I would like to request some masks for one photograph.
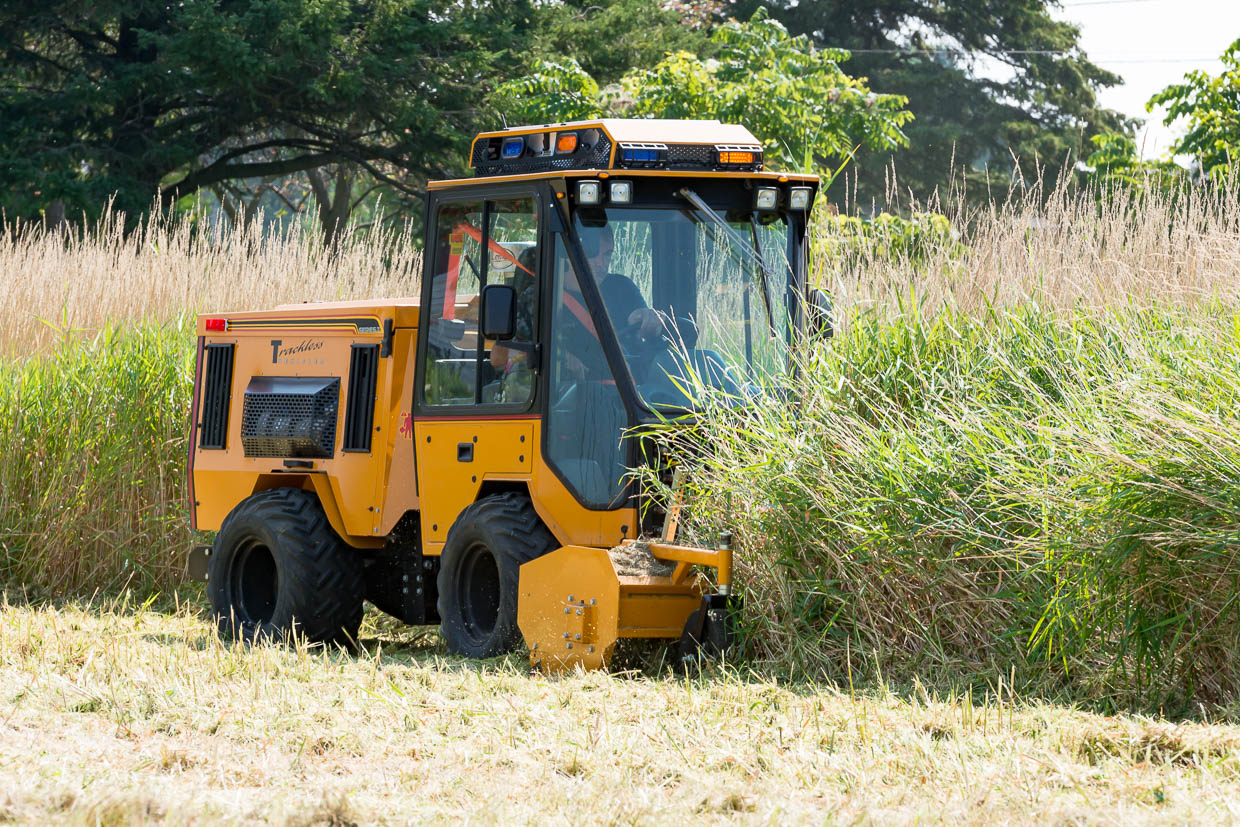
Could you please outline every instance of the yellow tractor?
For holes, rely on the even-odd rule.
[[[601,120],[509,129],[477,135],[471,150],[473,177],[428,185],[424,274],[417,298],[284,305],[274,309],[200,316],[189,471],[194,528],[217,531],[212,547],[195,548],[190,567],[203,577],[222,633],[237,639],[298,633],[314,641],[347,642],[356,636],[365,600],[409,624],[440,624],[448,650],[479,659],[526,645],[533,664],[547,670],[605,666],[620,638],[679,638],[686,657],[727,648],[732,552],[726,534],[712,549],[677,545],[678,508],[644,497],[631,468],[662,462],[640,434],[642,424],[692,416],[707,397],[733,404],[771,404],[770,379],[787,371],[795,343],[828,327],[825,296],[806,284],[806,224],[820,183],[815,176],[765,172],[761,144],[744,127],[712,121]]]

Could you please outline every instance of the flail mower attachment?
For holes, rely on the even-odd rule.
[[[520,566],[518,624],[530,653],[531,665],[547,672],[606,667],[620,638],[679,639],[681,660],[723,656],[731,645],[730,594],[732,562],[731,536],[725,533],[714,550],[656,542],[625,541],[621,546],[646,550],[656,560],[674,564],[669,575],[619,575],[607,549],[568,545]],[[691,570],[694,565],[717,569],[714,586]]]

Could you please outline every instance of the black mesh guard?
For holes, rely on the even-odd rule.
[[[510,160],[486,161],[488,138],[476,141],[471,162],[478,176],[491,176],[549,172],[580,169],[608,169],[612,145],[610,140],[600,132],[599,138],[589,151],[569,156],[529,157]]]
[[[242,417],[241,434],[244,453],[247,457],[293,458],[329,458],[334,457],[340,386],[340,378],[286,377],[253,377],[245,390]]]

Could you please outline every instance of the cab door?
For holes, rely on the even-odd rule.
[[[539,326],[540,221],[541,197],[536,189],[493,188],[478,196],[474,187],[465,192],[437,195],[431,203],[427,253],[431,258],[422,292],[414,425],[424,553],[440,554],[449,529],[460,511],[477,499],[481,487],[489,481],[529,480],[534,461],[536,426],[538,418]],[[486,341],[480,335],[481,294],[485,285],[508,284],[517,294],[516,337],[505,343]]]

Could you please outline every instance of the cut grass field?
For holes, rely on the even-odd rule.
[[[417,821],[580,823],[707,823],[725,816],[745,823],[1218,823],[1240,821],[1240,727],[1207,723],[1172,724],[1142,717],[1109,717],[1010,697],[1007,690],[932,698],[916,688],[900,695],[877,687],[853,694],[844,686],[777,685],[740,669],[687,680],[650,667],[633,673],[532,677],[519,657],[476,664],[445,656],[435,634],[393,625],[368,615],[358,655],[275,646],[223,646],[192,601],[165,611],[122,602],[34,607],[5,603],[0,609],[0,819],[25,823],[185,823],[396,824]]]

